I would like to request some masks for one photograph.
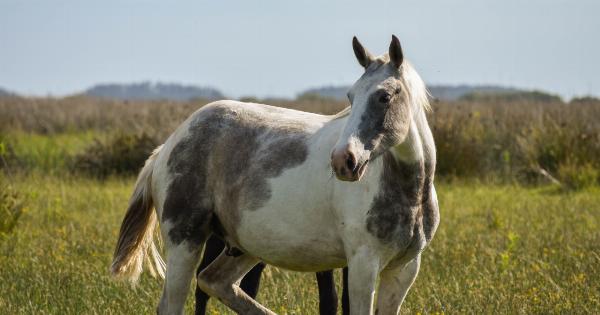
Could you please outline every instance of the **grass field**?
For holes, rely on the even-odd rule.
[[[524,314],[539,313],[593,314],[600,312],[600,188],[594,187],[568,194],[551,187],[532,188],[485,185],[470,183],[438,183],[442,219],[439,230],[430,248],[426,250],[420,274],[404,305],[403,314],[428,313]],[[104,181],[34,172],[27,175],[14,175],[12,187],[25,196],[25,211],[14,231],[0,240],[0,314],[153,314],[160,294],[161,282],[145,273],[138,287],[133,289],[126,284],[111,281],[108,270],[117,233],[133,183],[133,178],[111,178]],[[312,274],[286,272],[267,267],[258,299],[280,314],[317,314],[316,283]],[[212,314],[229,313],[217,301],[210,304]],[[186,308],[189,314],[193,306],[191,297]]]
[[[511,102],[494,100],[483,102],[434,103],[429,117],[438,148],[437,188],[441,209],[441,224],[433,242],[423,255],[421,272],[404,305],[402,314],[497,314],[600,314],[600,102]],[[153,147],[158,144],[192,111],[205,103],[201,102],[122,102],[73,97],[61,99],[0,98],[0,314],[153,314],[158,301],[163,282],[144,274],[136,289],[110,279],[108,270],[118,231],[133,184],[133,176]],[[287,272],[267,267],[258,299],[279,314],[317,314],[317,287],[313,274]],[[346,106],[345,102],[310,100],[272,101],[274,105],[332,114]],[[222,304],[211,300],[210,314],[231,314]],[[189,297],[186,312],[191,313],[194,301]]]

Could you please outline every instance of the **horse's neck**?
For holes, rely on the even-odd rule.
[[[415,206],[420,205],[419,214],[422,218],[422,232],[425,240],[430,241],[437,227],[439,220],[439,208],[437,204],[437,198],[434,186],[434,177],[436,158],[435,148],[431,131],[428,125],[424,111],[413,118],[406,140],[402,143],[390,149],[389,154],[383,160],[383,176],[387,176],[384,185],[401,188],[389,190],[397,194],[388,197],[406,201]]]

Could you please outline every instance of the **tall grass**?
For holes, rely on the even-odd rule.
[[[438,175],[444,177],[462,177],[477,178],[494,182],[518,182],[522,183],[559,182],[566,188],[577,188],[597,184],[600,176],[600,101],[590,98],[567,103],[557,101],[539,102],[493,98],[485,101],[434,102],[429,118],[438,149]],[[206,101],[181,102],[135,102],[113,101],[77,96],[60,99],[50,99],[0,98],[0,134],[10,135],[15,133],[54,134],[92,133],[99,134],[123,134],[127,137],[140,138],[142,134],[150,137],[153,143],[162,143],[171,132],[192,112],[204,105]],[[346,102],[311,97],[297,100],[264,100],[263,102],[283,107],[328,114],[332,114],[347,106]],[[107,149],[100,147],[105,140],[99,135],[95,148],[87,148],[88,152]],[[18,143],[18,136],[12,145],[24,147]],[[134,153],[116,148],[115,153],[124,152]]]
[[[121,131],[127,133],[146,133],[163,140],[188,116],[194,111],[209,102],[204,100],[196,100],[187,102],[163,101],[125,101],[111,100],[81,96],[74,96],[63,98],[36,98],[0,97],[0,133],[12,132],[16,130],[29,133],[48,134],[93,130],[103,132]],[[325,99],[317,100],[294,101],[274,99],[266,100],[268,104],[283,107],[328,114],[334,113],[346,106],[344,102],[339,102]],[[247,99],[247,101],[260,101],[255,99]]]
[[[580,172],[587,172],[592,175],[600,166],[600,102],[578,103],[567,104],[561,103],[485,103],[459,102],[457,103],[436,103],[430,119],[438,151],[438,173],[443,176],[475,177],[499,180],[516,180],[522,182],[533,183],[553,177],[576,186],[576,175]],[[597,177],[590,182],[597,183]]]
[[[35,170],[40,171],[45,173],[58,174],[69,172],[73,157],[81,152],[95,140],[93,139],[99,135],[93,131],[61,133],[50,136],[34,133],[27,133],[20,131],[15,131],[3,135],[0,139],[0,142],[5,150],[0,152],[1,159],[0,166],[6,168],[8,172],[17,172]]]

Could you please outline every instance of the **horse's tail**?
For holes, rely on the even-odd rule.
[[[161,147],[158,147],[149,158],[146,162],[137,179],[132,197],[130,198],[129,205],[121,226],[111,268],[112,275],[120,279],[125,279],[135,283],[142,271],[144,260],[148,263],[149,270],[154,277],[157,272],[160,277],[164,278],[165,270],[165,264],[153,240],[153,234],[157,224],[157,216],[153,206],[151,183],[155,159]]]

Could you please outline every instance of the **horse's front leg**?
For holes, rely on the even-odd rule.
[[[420,255],[419,255],[405,265],[403,265],[393,268],[386,268],[381,272],[379,289],[378,293],[377,312],[378,315],[397,315],[406,295],[417,276],[420,265]]]
[[[370,248],[366,246],[362,246],[352,251],[354,253],[348,259],[348,279],[349,283],[350,315],[369,315],[373,314],[373,303],[376,285],[376,282],[380,267],[380,263],[379,256]]]

